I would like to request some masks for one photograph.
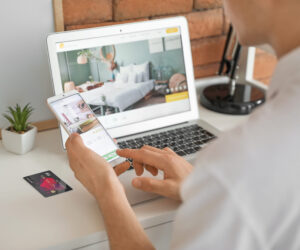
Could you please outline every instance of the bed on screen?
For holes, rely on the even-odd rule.
[[[102,87],[98,88],[82,93],[81,93],[86,102],[90,105],[97,106],[106,105],[118,108],[120,112],[125,110],[132,105],[136,103],[142,99],[154,89],[154,80],[149,80],[137,83],[133,82],[127,82],[125,83],[120,81],[112,82],[106,82]]]
[[[127,109],[134,104],[138,102],[148,95],[154,88],[155,80],[150,79],[150,61],[140,64],[130,64],[126,66],[121,66],[120,71],[116,73],[116,78],[114,82],[105,82],[101,87],[93,89],[89,91],[82,93],[82,95],[87,103],[91,106],[101,109],[102,106],[102,110],[101,114],[106,112],[103,107],[109,107],[114,110],[111,112],[121,112]]]

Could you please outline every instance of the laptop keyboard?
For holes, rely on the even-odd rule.
[[[162,149],[166,147],[170,148],[180,156],[184,156],[195,153],[200,150],[206,144],[215,138],[215,136],[201,127],[195,124],[196,125],[191,125],[159,133],[154,133],[150,135],[145,136],[129,140],[120,142],[118,144],[121,149],[125,148],[138,149],[145,145],[147,145]]]

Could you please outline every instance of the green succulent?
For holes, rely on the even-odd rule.
[[[26,104],[22,110],[21,106],[18,104],[14,107],[16,108],[8,107],[8,109],[7,114],[3,114],[3,118],[4,116],[10,123],[12,129],[19,133],[27,131],[29,127],[29,123],[28,120],[32,113],[34,109],[31,107],[29,103],[27,105]]]

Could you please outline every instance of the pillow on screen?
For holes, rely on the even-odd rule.
[[[132,72],[132,67],[133,65],[131,64],[127,66],[120,66],[120,76],[121,82],[126,83],[127,83],[129,79],[128,80],[129,76],[129,73]]]
[[[122,73],[117,73],[116,76],[116,80],[114,81],[119,82],[124,82],[123,79],[122,75],[120,74]]]
[[[150,80],[150,75],[149,68],[150,64],[149,62],[145,62],[145,63],[137,65],[133,65],[132,68],[133,66],[133,71],[137,73],[138,75],[138,73],[142,73],[143,76],[142,81],[146,81]]]
[[[134,72],[132,71],[128,73],[128,83],[136,83],[137,81],[137,74]]]
[[[131,65],[124,66],[120,66],[120,72],[121,74],[125,73],[129,74],[128,73],[132,71],[133,67],[133,64],[129,64]]]
[[[139,83],[145,81],[143,80],[144,78],[144,74],[143,73],[145,72],[140,72],[136,73],[136,82]]]
[[[124,72],[122,73],[120,73],[121,82],[123,83],[127,83],[128,82],[129,74],[130,73]]]

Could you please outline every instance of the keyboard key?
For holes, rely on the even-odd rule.
[[[168,147],[181,156],[194,153],[201,150],[202,146],[207,143],[216,137],[214,135],[195,124],[196,125],[191,125],[181,128],[173,129],[165,132],[157,133],[150,135],[125,141],[118,143],[120,148],[140,148],[145,145],[147,145],[162,149]]]
[[[195,152],[194,150],[190,149],[186,149],[183,151],[187,154],[191,154]]]
[[[176,152],[179,156],[185,156],[187,154],[183,151],[180,151]]]

